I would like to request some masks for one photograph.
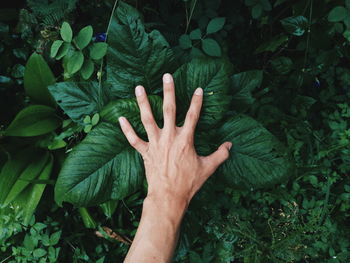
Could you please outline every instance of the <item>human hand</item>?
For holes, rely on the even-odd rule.
[[[197,88],[192,98],[191,104],[182,127],[176,127],[176,113],[175,90],[173,79],[171,75],[167,73],[163,77],[164,100],[163,103],[164,127],[160,129],[154,119],[145,89],[141,86],[136,87],[135,92],[141,115],[141,119],[147,133],[149,143],[139,138],[130,124],[125,117],[120,117],[119,120],[122,130],[129,142],[143,157],[148,185],[148,196],[169,196],[177,200],[181,199],[187,204],[208,178],[218,167],[222,163],[229,157],[229,151],[232,145],[231,142],[225,142],[215,152],[208,156],[198,156],[194,147],[194,133],[200,114],[203,98],[203,89]]]

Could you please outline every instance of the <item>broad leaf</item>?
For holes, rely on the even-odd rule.
[[[86,115],[90,115],[100,110],[106,100],[106,95],[103,91],[107,88],[105,86],[101,92],[101,98],[99,98],[99,87],[97,82],[91,82],[61,82],[56,84],[49,87],[49,89],[56,101],[63,110],[73,121],[82,123],[83,119]]]
[[[81,69],[80,72],[81,75],[84,80],[85,80],[89,79],[94,71],[94,63],[90,60],[92,59],[85,59]]]
[[[19,176],[18,178],[11,188],[11,189],[6,198],[3,205],[5,206],[9,204],[11,202],[28,186],[29,186],[31,180],[37,179],[37,178],[40,174],[45,166],[49,158],[49,154],[47,153],[43,153],[45,154],[39,156],[35,156],[32,161],[26,168]]]
[[[232,67],[230,63],[224,60],[204,59],[194,59],[190,62],[181,66],[174,74],[177,101],[177,105],[182,105],[177,109],[179,113],[182,121],[190,105],[191,99],[196,88],[201,87],[204,91],[203,105],[198,126],[204,129],[209,129],[218,123],[223,117],[231,101],[230,90],[230,81],[229,77],[232,71]]]
[[[260,70],[250,70],[252,71],[243,72],[233,75],[231,79],[232,79],[233,97],[233,102],[232,104],[235,110],[242,111],[246,110],[248,106],[252,104],[256,100],[252,96],[252,91],[260,86],[263,78],[263,72]]]
[[[30,57],[25,67],[24,78],[24,87],[27,95],[32,98],[36,102],[42,104],[52,106],[50,105],[55,105],[53,99],[48,91],[47,87],[55,82],[55,78],[52,72],[42,56],[34,52]]]
[[[41,184],[33,184],[29,186],[13,201],[14,205],[21,207],[23,212],[23,224],[28,225],[41,199],[43,193],[45,189],[46,184],[39,183]],[[38,176],[37,179],[41,181],[47,181],[50,177],[53,165],[53,158],[50,154],[49,158],[44,167]]]
[[[308,26],[308,19],[303,16],[298,16],[294,17],[288,17],[281,20],[281,23],[285,30],[289,33],[296,36],[302,36],[307,28]]]
[[[55,40],[52,44],[50,54],[51,57],[53,58],[57,55],[58,51],[64,42],[65,41],[59,40]]]
[[[5,163],[1,170],[0,175],[0,207],[3,206],[5,200],[13,185],[17,179],[20,175],[33,160],[33,156],[37,156],[39,153],[30,149],[21,149]]]
[[[217,131],[219,142],[229,141],[233,143],[231,150],[229,159],[225,161],[221,167],[221,175],[231,185],[253,189],[270,186],[276,183],[281,182],[286,179],[291,175],[293,168],[292,162],[289,159],[284,147],[274,136],[255,120],[245,115],[239,115],[226,121],[222,127]]]
[[[11,136],[18,136],[25,137],[42,135],[53,131],[61,125],[61,121],[55,113],[55,109],[47,106],[41,105],[30,105],[19,112],[6,130],[4,135]]]
[[[122,116],[126,117],[132,125],[135,130],[140,133],[145,133],[143,125],[140,118],[140,111],[136,99],[120,99],[115,101],[111,102],[103,108],[100,114],[102,119],[106,121],[114,124],[118,123],[118,118]],[[148,97],[151,107],[154,118],[159,121],[163,118],[162,109],[162,99],[156,95],[152,95]]]
[[[60,205],[65,201],[80,207],[93,206],[104,202],[110,199],[121,199],[135,191],[142,185],[143,179],[143,167],[140,155],[130,146],[118,125],[114,125],[109,123],[101,123],[94,128],[80,144],[74,148],[67,158],[63,165],[55,186],[55,200]]]
[[[156,29],[146,34],[144,26],[136,10],[121,1],[113,17],[107,40],[109,44],[107,58],[107,81],[112,84],[112,91],[115,96],[125,98],[134,96],[134,88],[138,85],[143,85],[149,94],[155,93],[160,91],[162,86],[162,81],[161,77],[163,73],[172,72],[174,64],[174,55],[164,37]]]

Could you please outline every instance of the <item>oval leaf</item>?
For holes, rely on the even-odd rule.
[[[5,131],[5,135],[10,136],[22,136],[20,137],[36,136],[45,134],[55,130],[61,124],[61,120],[55,115],[55,109],[42,105],[32,105],[25,108],[19,112],[9,126]]]
[[[51,47],[50,56],[53,58],[57,55],[58,51],[64,42],[64,41],[61,40],[57,40],[53,42]]]
[[[46,105],[53,106],[55,105],[54,101],[52,97],[48,91],[47,87],[55,82],[55,78],[52,72],[42,56],[34,52],[30,57],[25,67],[24,76],[24,87],[27,95],[32,98],[36,102]]]
[[[211,34],[216,32],[222,29],[225,23],[226,19],[227,18],[221,17],[217,17],[212,19],[211,19],[207,26],[206,32],[208,33],[206,34]]]
[[[81,69],[80,72],[81,75],[84,80],[86,80],[90,78],[94,71],[94,63],[89,59],[85,59]]]
[[[209,38],[207,38],[202,40],[202,48],[205,53],[210,56],[216,57],[220,57],[221,55],[221,48],[219,44],[213,39]]]
[[[91,42],[93,34],[93,30],[92,26],[87,26],[80,30],[80,31],[76,37],[75,40],[75,42],[79,49],[83,49],[84,48]]]
[[[68,22],[63,22],[63,23],[60,30],[60,34],[62,38],[65,42],[70,42],[72,41],[72,37],[73,33],[71,27]]]
[[[90,50],[90,58],[96,60],[98,60],[102,58],[106,55],[108,46],[107,43],[101,42],[93,44],[93,45]]]
[[[328,16],[328,21],[333,22],[339,22],[345,19],[348,11],[342,6],[335,6],[330,12]]]
[[[68,74],[72,75],[73,74],[80,70],[82,66],[84,61],[84,57],[82,52],[80,51],[75,51],[72,56],[69,57],[67,63],[67,70]]]

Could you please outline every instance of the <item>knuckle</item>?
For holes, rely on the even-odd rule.
[[[153,117],[149,114],[144,114],[142,117],[142,122],[147,125],[151,124],[152,122],[153,124]]]
[[[188,119],[192,121],[194,121],[198,119],[198,115],[197,112],[193,111],[189,111],[188,114]]]
[[[164,107],[164,113],[167,115],[174,115],[175,113],[175,107],[172,105],[168,105]]]

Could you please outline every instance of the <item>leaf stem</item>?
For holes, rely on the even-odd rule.
[[[194,4],[193,4],[191,9],[189,18],[187,19],[185,33],[186,34],[188,30],[190,22],[192,18],[193,14],[197,1],[198,0],[194,0]],[[187,13],[187,8],[186,11]]]
[[[99,108],[101,108],[103,104],[102,99],[102,76],[103,64],[104,60],[102,57],[99,69],[98,80],[99,83],[98,88],[98,104]],[[109,31],[112,21],[115,10],[117,6],[117,4],[119,0],[115,0],[111,13],[110,17],[106,31],[106,38],[105,42],[107,42],[108,35]]]

